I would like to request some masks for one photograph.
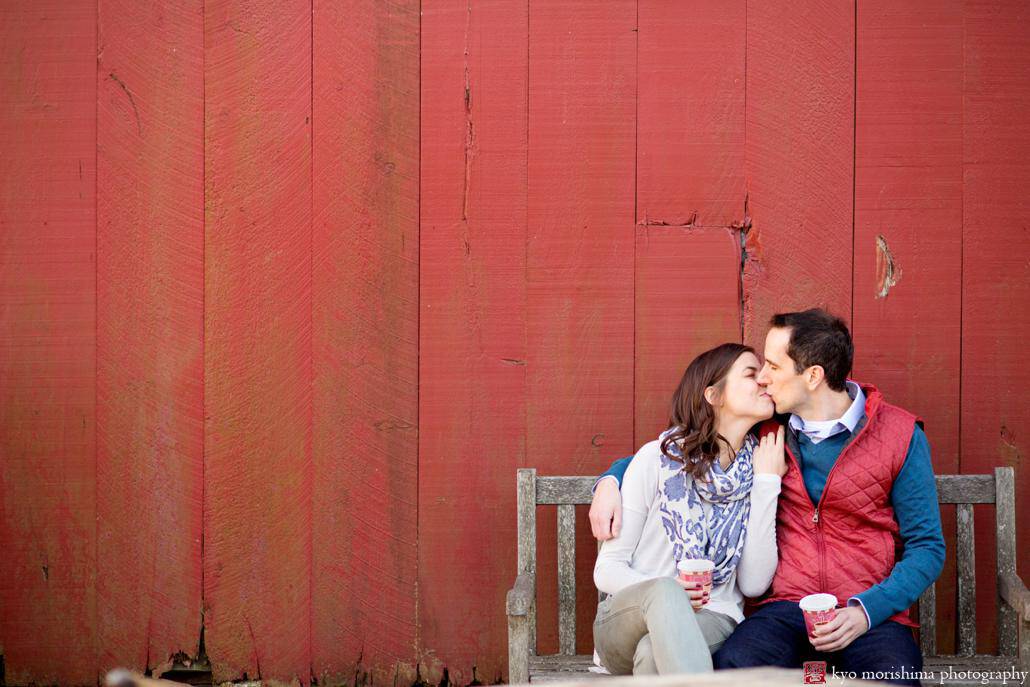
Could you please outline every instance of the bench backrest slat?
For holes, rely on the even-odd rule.
[[[943,475],[936,477],[939,504],[975,503],[995,503],[995,477],[991,475]]]
[[[999,577],[1016,571],[1015,484],[1013,468],[995,468],[996,490],[996,564]],[[997,603],[997,633],[1000,655],[1015,656],[1017,652],[1018,625],[1015,611],[999,599]]]
[[[575,655],[575,611],[576,607],[575,584],[575,505],[564,504],[557,507],[557,546],[559,614],[559,653],[570,656]]]
[[[957,655],[972,656],[976,651],[975,632],[976,625],[975,618],[975,546],[973,504],[961,503],[957,505],[957,539],[956,543],[958,588],[958,629],[959,633]]]
[[[920,645],[920,650],[924,656],[937,656],[936,629],[936,584],[932,583],[923,593],[919,599]]]
[[[936,477],[939,504],[975,503],[994,503],[996,499],[996,477],[991,475],[942,475]],[[592,476],[550,476],[537,478],[537,505],[555,505],[564,504],[583,505],[590,504],[593,495],[592,488],[597,478]]]
[[[517,558],[518,574],[527,573],[536,579],[536,529],[537,479],[535,469],[519,469],[517,473],[517,505],[518,519],[517,523],[518,551]],[[536,617],[536,601],[535,596],[527,615],[529,630],[529,646],[531,654],[536,654],[537,648]]]
[[[538,477],[537,482],[537,504],[542,505],[551,505],[570,504],[575,505],[590,504],[593,495],[591,490],[597,477],[561,477]]]

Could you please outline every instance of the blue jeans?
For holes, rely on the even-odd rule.
[[[902,669],[910,675],[922,671],[922,655],[913,637],[911,629],[893,621],[887,621],[861,635],[839,652],[819,653],[810,645],[802,613],[797,602],[778,601],[765,604],[741,623],[712,659],[716,669],[768,666],[800,668],[803,662],[811,660],[827,661],[828,676],[831,668],[856,673],[859,679],[865,671],[895,674],[893,678],[877,678],[888,683],[919,686],[919,681],[915,679],[901,679]]]

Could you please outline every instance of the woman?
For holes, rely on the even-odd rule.
[[[781,477],[786,471],[782,429],[759,439],[751,429],[773,415],[773,401],[756,380],[760,365],[752,348],[729,342],[699,355],[687,368],[674,395],[669,429],[637,451],[622,481],[623,519],[620,535],[603,543],[595,566],[594,579],[598,589],[610,595],[600,604],[593,628],[598,663],[614,674],[696,673],[713,670],[711,657],[742,619],[744,596],[759,596],[769,587],[776,567],[775,517]],[[677,562],[684,559],[708,559],[715,564],[710,598],[700,590],[690,590],[677,575]]]

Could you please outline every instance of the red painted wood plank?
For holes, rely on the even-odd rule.
[[[205,640],[215,680],[251,678],[310,681],[311,482],[311,154],[310,129],[311,69],[311,8],[308,2],[241,2],[228,0],[205,2],[205,442],[204,547]]]
[[[422,20],[421,235],[419,453],[419,616],[423,677],[435,685],[446,667],[451,684],[466,684],[475,678],[491,684],[504,678],[508,628],[502,608],[516,571],[514,471],[524,464],[526,359],[525,298],[527,171],[527,4],[453,2],[427,7]]]
[[[313,237],[314,485],[312,599],[312,669],[319,682],[359,680],[368,673],[375,684],[411,684],[416,678],[417,464],[418,131],[419,111],[418,77],[419,9],[418,2],[383,3],[368,1],[342,4],[318,1],[313,7]]]
[[[633,298],[636,17],[636,2],[535,2],[530,5],[527,296],[527,399],[526,460],[543,474],[588,474],[600,472],[613,458],[631,451],[633,436]],[[540,575],[538,630],[541,653],[556,651],[554,514],[541,517],[538,568]],[[577,619],[580,629],[589,627],[596,609],[596,596],[588,582],[593,560],[585,533],[579,570],[580,590]],[[588,652],[591,645],[589,632],[579,632],[577,649]],[[579,530],[585,532],[586,520],[580,517]]]
[[[744,219],[745,1],[672,4],[648,0],[639,4],[637,188],[637,223],[635,276],[635,415],[634,448],[652,439],[667,425],[671,395],[687,364],[699,353],[721,342],[740,340],[740,237],[728,227]]]
[[[644,0],[639,3],[638,105],[637,198],[637,221],[646,223],[726,225],[741,221],[744,207],[744,170],[745,0],[678,3]]]
[[[161,670],[175,654],[197,655],[201,626],[201,569],[203,438],[203,19],[201,2],[144,4],[101,0],[98,9],[100,53],[97,77],[97,531],[98,543],[97,577],[99,669],[103,672],[117,666]]]
[[[4,566],[0,579],[0,638],[8,684],[94,685],[96,680],[95,513],[95,264],[96,3],[41,2],[4,4],[0,11],[0,205],[0,483],[0,543]]]
[[[785,6],[779,3],[749,2],[747,10],[747,93],[745,165],[752,229],[747,239],[747,259],[744,272],[744,341],[762,350],[769,317],[775,312],[822,306],[849,320],[851,315],[853,161],[854,3],[805,0]]]
[[[1030,508],[1030,481],[1026,459],[1030,446],[1030,371],[1026,359],[1026,342],[1030,336],[1030,327],[1024,315],[1030,305],[1030,265],[1025,258],[1030,247],[1024,219],[1030,211],[1026,191],[1030,178],[1030,133],[1026,104],[1030,99],[1030,39],[1023,28],[1028,15],[1025,2],[1002,1],[965,3],[963,258],[961,468],[964,473],[991,473],[996,466],[1012,466],[1016,472],[1016,502],[1024,524]],[[977,511],[977,592],[978,649],[982,651],[995,647],[994,625],[988,625],[995,598],[992,513]],[[1030,574],[1030,533],[1025,526],[1018,529],[1019,571],[1026,580]]]
[[[855,378],[874,382],[892,401],[922,416],[931,445],[935,471],[940,475],[959,472],[959,393],[961,317],[962,148],[962,2],[954,0],[928,6],[917,1],[861,3],[857,11],[855,237],[853,335],[856,343]],[[938,582],[938,646],[943,652],[954,652],[955,558],[948,556],[948,566]],[[945,517],[948,550],[954,552],[954,508]]]
[[[635,301],[635,447],[657,438],[668,425],[672,396],[687,366],[698,354],[721,343],[740,340],[740,301],[739,288],[740,246],[738,232],[728,228],[694,229],[652,226],[638,227],[636,240]]]

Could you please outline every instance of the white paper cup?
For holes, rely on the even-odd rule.
[[[829,622],[835,618],[838,600],[833,594],[819,593],[806,596],[800,600],[799,604],[804,616],[808,636],[812,636],[815,627]]]
[[[688,587],[692,585],[703,590],[703,605],[707,603],[711,593],[714,565],[712,561],[705,559],[685,559],[677,562],[678,578],[687,583]]]

